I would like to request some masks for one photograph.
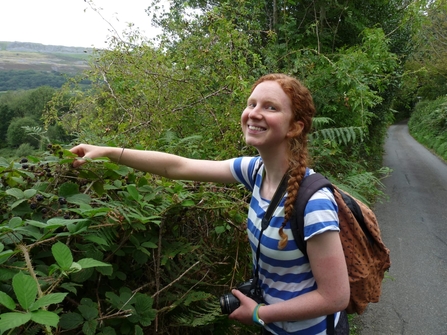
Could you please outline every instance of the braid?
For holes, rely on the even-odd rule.
[[[294,212],[294,205],[298,194],[299,186],[304,177],[308,163],[307,136],[301,136],[305,138],[303,140],[294,137],[293,141],[300,142],[300,145],[290,146],[294,148],[289,159],[289,178],[287,188],[287,193],[288,195],[284,205],[285,215],[284,220],[280,229],[279,232],[281,239],[278,245],[278,249],[283,249],[287,245],[288,237],[283,231],[283,230],[287,223],[291,218]],[[293,151],[299,151],[294,156]],[[294,159],[296,157],[299,159]]]

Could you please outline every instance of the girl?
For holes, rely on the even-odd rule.
[[[288,222],[293,213],[293,207],[301,180],[313,172],[307,165],[307,135],[310,131],[315,109],[310,92],[296,79],[283,74],[270,74],[262,77],[254,84],[241,118],[241,127],[247,144],[255,147],[261,156],[253,157],[241,157],[222,161],[196,160],[160,152],[96,146],[81,144],[70,150],[80,157],[87,158],[107,157],[119,163],[141,170],[173,179],[226,183],[243,183],[252,193],[247,225],[248,236],[253,252],[253,267],[259,269],[259,283],[265,304],[259,304],[237,290],[232,291],[233,295],[240,300],[240,306],[228,316],[245,324],[257,323],[264,326],[262,334],[326,334],[328,327],[327,315],[333,315],[337,334],[347,333],[347,320],[342,312],[347,306],[350,294],[347,270],[340,239],[336,204],[332,193],[327,189],[320,189],[309,201],[305,210],[305,238],[307,242],[308,258],[303,255],[296,245]],[[268,227],[261,233],[261,223],[270,202],[283,177],[288,174],[287,190],[275,210]],[[76,168],[86,161],[81,159],[72,163]],[[256,258],[258,244],[260,253]]]

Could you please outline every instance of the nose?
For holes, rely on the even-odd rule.
[[[251,119],[258,119],[262,117],[260,107],[256,106],[253,108],[249,109],[248,113],[248,117]]]

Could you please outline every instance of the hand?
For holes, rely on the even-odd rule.
[[[82,158],[91,158],[91,159],[104,156],[103,149],[103,147],[96,146],[85,144],[81,144],[79,145],[74,147],[69,151],[77,155]],[[86,160],[82,159],[76,159],[73,163],[73,167],[77,168],[86,162]]]
[[[243,294],[243,293],[236,289],[233,289],[231,293],[240,301],[240,306],[234,311],[229,316],[230,319],[234,319],[244,324],[250,325],[254,323],[252,318],[254,310],[257,305],[257,302]]]

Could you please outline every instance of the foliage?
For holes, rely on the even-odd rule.
[[[13,119],[8,128],[7,135],[7,139],[9,147],[18,147],[24,143],[28,143],[36,148],[39,146],[39,140],[33,136],[27,133],[25,127],[33,127],[38,126],[37,121],[30,117],[19,118]]]
[[[58,72],[39,71],[33,70],[8,70],[4,71],[0,71],[0,91],[28,90],[37,88],[41,86],[48,86],[54,88],[60,88],[67,80],[65,75]]]
[[[27,143],[22,143],[16,151],[15,154],[16,157],[25,157],[31,155],[35,150],[35,149],[31,144]]]
[[[447,97],[442,97],[433,101],[423,101],[417,104],[413,113],[412,114],[408,124],[410,132],[415,139],[444,159],[447,160]]]
[[[113,38],[107,50],[97,50],[89,70],[77,78],[71,78],[54,97],[44,115],[46,126],[57,124],[84,142],[164,151],[195,158],[223,159],[257,153],[243,143],[238,122],[252,83],[261,75],[270,72],[284,72],[298,77],[312,91],[318,114],[310,140],[314,168],[367,202],[372,202],[381,194],[380,179],[390,171],[380,168],[386,128],[394,117],[391,108],[395,90],[400,84],[400,60],[405,59],[410,32],[407,8],[412,9],[409,2],[384,1],[340,3],[336,1],[281,2],[180,0],[170,2],[170,12],[157,12],[158,0],[147,11],[164,31],[154,43],[143,39],[138,31],[127,31],[119,38]],[[148,325],[126,318],[118,332],[152,332],[178,333],[196,325],[195,333],[247,333],[252,332],[221,318],[215,298],[229,289],[227,285],[248,277],[249,252],[242,226],[246,196],[239,188],[167,181],[106,162],[92,162],[78,176],[63,170],[68,180],[57,178],[58,182],[81,182],[75,198],[82,198],[51,210],[69,214],[71,220],[85,220],[58,227],[74,255],[81,257],[95,256],[96,260],[112,264],[112,273],[105,272],[106,267],[95,269],[80,289],[66,296],[95,313],[86,316],[78,309],[68,310],[64,302],[58,305],[70,316],[63,318],[77,320],[77,331],[86,324],[117,328],[117,318],[126,315],[122,306],[136,291],[152,298],[151,307],[155,310]],[[81,80],[88,80],[93,84],[87,89],[82,89]],[[48,198],[57,199],[59,183]],[[73,226],[79,227],[82,239],[74,236]],[[74,283],[77,274],[70,273],[66,280]],[[80,301],[80,295],[90,300]],[[86,204],[84,193],[90,197]]]
[[[41,116],[47,104],[52,98],[55,92],[53,88],[46,86],[42,86],[36,89],[25,91],[8,92],[0,96],[0,116],[2,119],[0,126],[0,139],[4,139],[3,143],[15,148],[22,143],[31,143],[37,148],[39,140],[41,144],[41,134],[34,134],[30,142],[29,137],[25,136],[26,129],[19,129],[16,132],[16,128],[24,126],[33,127],[43,127]],[[72,137],[68,135],[60,126],[53,124],[48,126],[48,132],[47,137],[55,142],[62,141],[68,142]],[[7,139],[8,133],[8,129],[11,125],[12,130],[10,132],[11,142]],[[16,121],[21,118],[23,121]],[[18,122],[21,126],[16,126]],[[23,119],[27,120],[26,123]]]
[[[447,38],[445,34],[447,18],[447,1],[443,0],[429,1],[416,18],[419,23],[419,28],[413,35],[412,39],[413,49],[405,65],[404,77],[394,104],[394,108],[405,117],[409,117],[417,102],[424,100],[435,100],[447,93],[447,69],[446,65],[447,61]]]
[[[246,202],[245,195],[238,190],[218,185],[202,185],[190,182],[164,180],[102,160],[92,161],[80,169],[71,169],[72,154],[58,146],[52,145],[48,154],[42,157],[30,156],[17,161],[0,160],[0,265],[0,329],[4,331],[29,332],[37,327],[48,334],[56,332],[94,334],[169,333],[180,331],[184,326],[195,327],[198,334],[238,332],[236,326],[220,313],[218,297],[240,281],[250,276],[250,255],[244,229]],[[197,316],[193,325],[186,321],[191,312]],[[248,328],[241,333],[251,333]]]

